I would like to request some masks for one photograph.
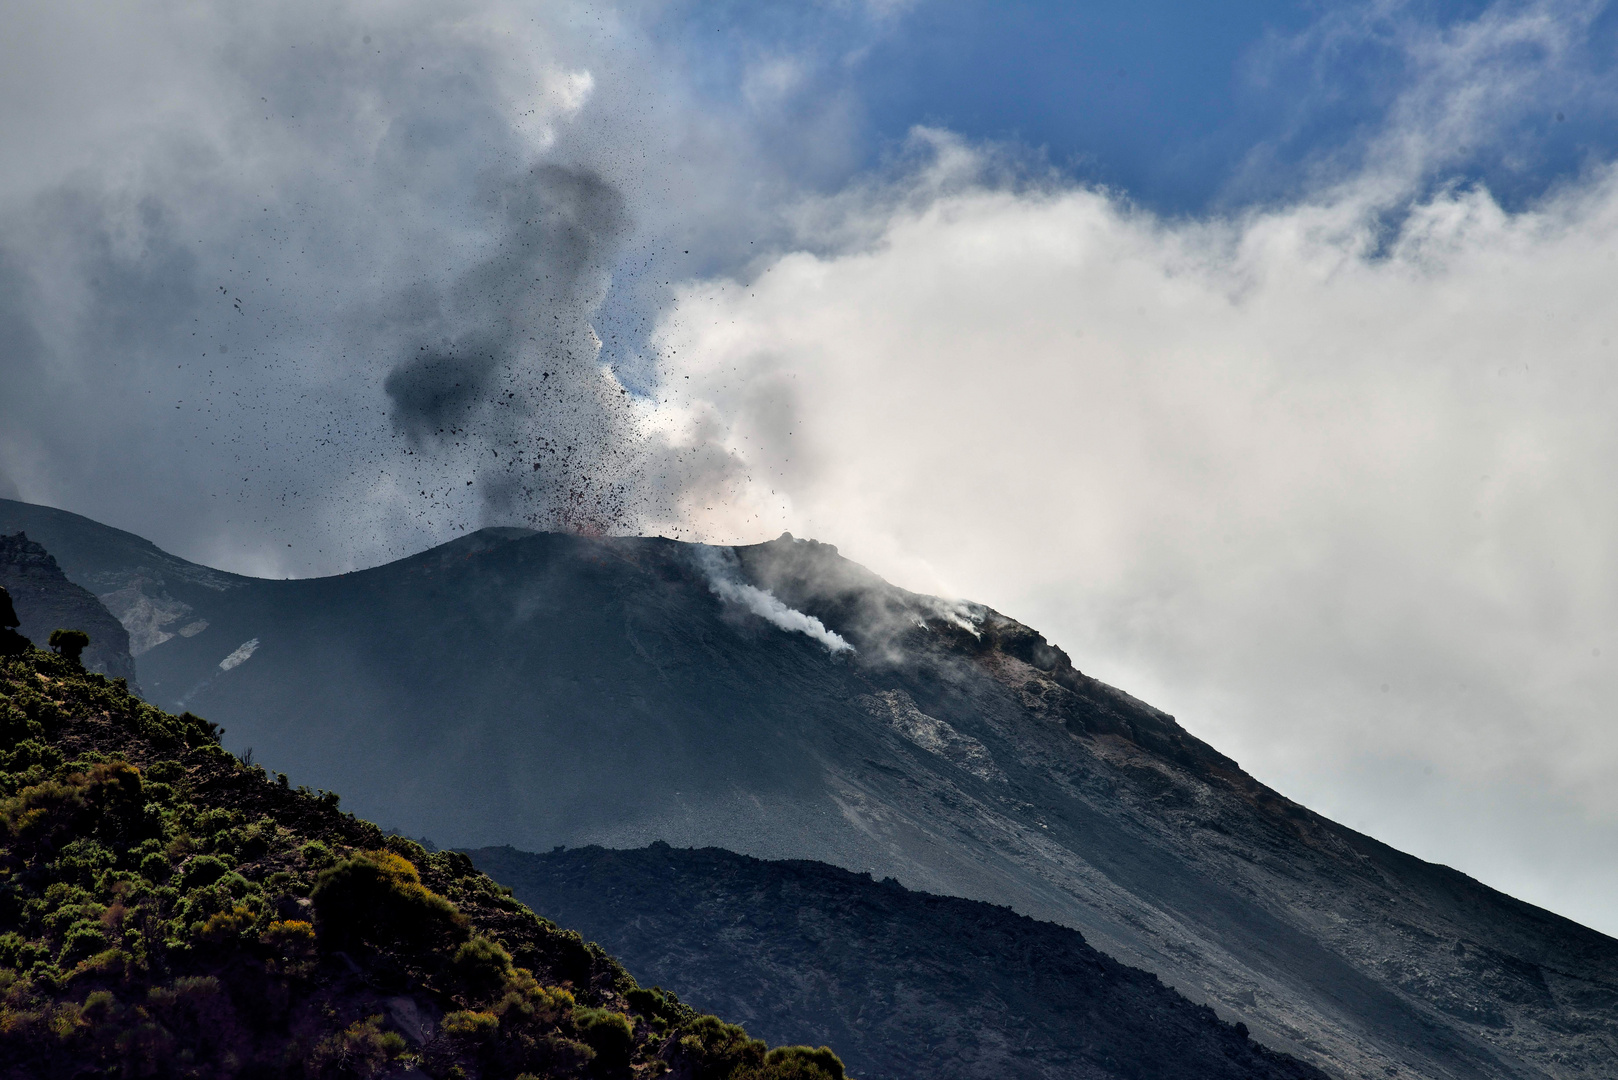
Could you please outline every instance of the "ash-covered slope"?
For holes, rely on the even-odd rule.
[[[192,567],[130,536],[60,512],[0,501],[0,532],[25,528],[54,551],[68,575],[100,593],[123,593],[135,612],[186,607],[136,659],[142,684],[161,705],[189,708],[227,726],[231,743],[305,783],[337,789],[366,817],[453,846],[718,846],[760,857],[813,859],[894,878],[913,888],[986,900],[1081,930],[1095,947],[1248,1024],[1256,1038],[1344,1076],[1588,1077],[1618,1072],[1618,942],[1330,823],[1265,788],[1158,711],[1083,675],[1033,631],[983,607],[949,604],[898,590],[820,545],[785,539],[736,551],[733,566],[694,546],[656,539],[589,539],[491,529],[394,564],[326,580],[256,581]],[[845,637],[857,651],[839,653],[753,613],[770,610],[753,586]]]
[[[1090,948],[1075,931],[976,901],[932,895],[811,861],[763,861],[717,849],[687,850],[660,844],[628,851],[592,847],[536,855],[499,847],[468,852],[479,869],[513,888],[519,899],[613,951],[642,982],[672,986],[697,1007],[731,1017],[770,1042],[830,1044],[861,1080],[1034,1080],[1320,1078],[1316,1069],[1266,1050],[1143,972],[1125,967]]]

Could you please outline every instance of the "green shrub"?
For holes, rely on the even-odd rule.
[[[139,865],[139,871],[144,878],[155,883],[163,883],[169,879],[171,872],[171,865],[167,856],[161,852],[151,852],[142,858]]]
[[[24,710],[4,701],[0,701],[0,747],[11,747],[31,742],[44,737],[44,726],[37,720],[30,717]],[[5,767],[9,770],[27,767],[12,760],[7,760]]]
[[[498,1031],[499,1023],[498,1018],[490,1012],[465,1010],[448,1013],[444,1016],[441,1025],[443,1032],[451,1037],[469,1040],[477,1040],[491,1037]]]
[[[155,763],[145,771],[145,776],[153,782],[173,785],[184,779],[186,772],[184,765],[177,761],[169,760]]]
[[[475,936],[460,945],[452,961],[452,970],[464,987],[471,1001],[484,1001],[499,996],[513,972],[510,954],[498,944],[482,936]]]
[[[102,1023],[113,1019],[120,1010],[115,997],[109,990],[98,990],[90,992],[80,1009],[82,1016],[93,1023]]]
[[[279,836],[278,829],[274,821],[268,818],[261,818],[233,832],[232,845],[239,859],[249,861],[260,858],[271,850]]]
[[[462,852],[451,850],[441,850],[428,855],[427,860],[434,870],[451,878],[456,879],[475,877],[478,873],[469,858]]]
[[[58,857],[56,875],[62,880],[88,886],[95,882],[102,871],[112,867],[116,861],[114,854],[95,839],[85,837],[70,842],[62,848]]]
[[[24,788],[11,798],[0,801],[0,838],[10,839],[13,853],[31,855],[36,851],[50,851],[59,839],[72,834],[84,835],[86,825],[95,821],[95,804],[102,801],[101,780],[74,773],[64,780],[47,780]]]
[[[216,913],[208,917],[200,928],[198,935],[202,940],[215,945],[222,944],[237,938],[254,923],[256,916],[252,909],[245,905],[235,904],[230,910]]]
[[[690,1011],[674,994],[659,987],[646,988],[636,987],[626,993],[626,1000],[633,1011],[649,1018],[677,1021],[685,1017]]]
[[[271,922],[260,938],[261,942],[281,957],[294,960],[308,957],[315,952],[316,938],[312,924],[301,920],[279,920]]]
[[[428,859],[429,854],[421,844],[407,837],[396,835],[387,835],[384,840],[384,847],[392,852],[405,858],[418,866]]]
[[[735,1080],[844,1080],[844,1067],[839,1057],[828,1047],[789,1046],[772,1049],[765,1055],[762,1064],[735,1074]]]
[[[65,968],[102,951],[107,945],[106,935],[100,921],[80,920],[71,925],[63,937],[62,946],[58,956],[58,963]]]
[[[197,815],[191,830],[200,839],[205,838],[215,843],[221,840],[228,844],[230,836],[241,815],[233,810],[225,809],[209,809]]]
[[[188,861],[182,869],[179,884],[180,889],[187,891],[212,884],[231,871],[231,866],[218,857],[211,855],[199,855]]]
[[[23,972],[28,971],[34,964],[49,961],[49,950],[41,943],[25,939],[13,930],[0,935],[0,966]]]
[[[571,991],[556,986],[542,986],[528,969],[517,968],[512,971],[503,987],[503,992],[492,1010],[502,1023],[522,1024],[532,1022],[553,1025],[572,1016],[576,1003]]]
[[[300,849],[300,854],[307,865],[318,870],[323,869],[333,864],[336,858],[327,845],[317,839],[303,845]]]
[[[709,1014],[692,1018],[678,1029],[677,1050],[696,1080],[725,1080],[738,1070],[754,1068],[762,1064],[767,1046],[764,1042],[749,1037],[744,1029],[737,1025],[728,1024]]]
[[[32,738],[27,738],[15,743],[12,751],[0,753],[0,769],[10,772],[22,772],[37,766],[45,771],[54,771],[63,764],[63,756],[56,748]],[[4,722],[4,704],[0,702],[0,723]],[[7,741],[0,735],[0,746]]]
[[[64,982],[72,982],[82,978],[89,978],[103,980],[122,980],[129,974],[133,961],[129,953],[121,948],[113,947],[102,951],[80,962],[75,969],[65,977]]]
[[[621,1013],[605,1009],[589,1008],[574,1008],[573,1019],[581,1040],[595,1051],[597,1064],[601,1067],[612,1070],[628,1067],[634,1048],[633,1027],[628,1017]]]
[[[49,639],[49,646],[72,664],[80,663],[83,650],[91,643],[87,634],[79,630],[58,628],[51,633]]]
[[[450,902],[423,886],[413,863],[389,851],[359,853],[321,872],[311,896],[318,916],[320,933],[339,946],[356,943],[429,945],[443,938],[458,940],[466,937],[466,919]]]

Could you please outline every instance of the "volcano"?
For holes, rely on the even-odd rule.
[[[348,807],[388,827],[454,847],[720,848],[762,859],[812,860],[901,883],[908,889],[984,901],[1079,931],[1090,944],[1248,1027],[1254,1039],[1341,1076],[1544,1077],[1612,1075],[1618,1056],[1618,942],[1334,823],[1270,790],[1159,710],[1086,675],[1036,631],[988,607],[908,593],[840,556],[832,546],[788,537],[722,550],[657,538],[593,538],[490,528],[395,563],[331,578],[278,581],[235,576],[185,562],[138,538],[62,511],[0,500],[0,532],[26,531],[124,624],[146,696],[168,710],[190,710],[226,727],[228,745],[302,784],[342,790]]]

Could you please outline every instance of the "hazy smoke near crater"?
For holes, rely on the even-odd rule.
[[[630,223],[624,198],[611,183],[590,169],[542,163],[492,188],[484,197],[500,224],[488,255],[430,298],[411,297],[422,309],[411,313],[412,331],[427,339],[391,370],[382,383],[390,402],[392,425],[415,452],[460,464],[476,488],[488,519],[542,527],[607,532],[634,525],[636,427],[627,391],[600,363],[601,344],[591,323],[609,288],[610,267]]]

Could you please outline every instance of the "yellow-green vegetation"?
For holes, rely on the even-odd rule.
[[[438,1079],[671,1076],[677,1080],[842,1080],[842,1065],[829,1049],[767,1048],[734,1025],[696,1014],[669,992],[641,987],[597,947],[535,915],[456,852],[431,852],[341,811],[335,794],[291,788],[286,778],[240,762],[220,747],[217,728],[194,716],[165,714],[62,656],[32,650],[0,661],[0,1077],[377,1077],[422,1074]]]

